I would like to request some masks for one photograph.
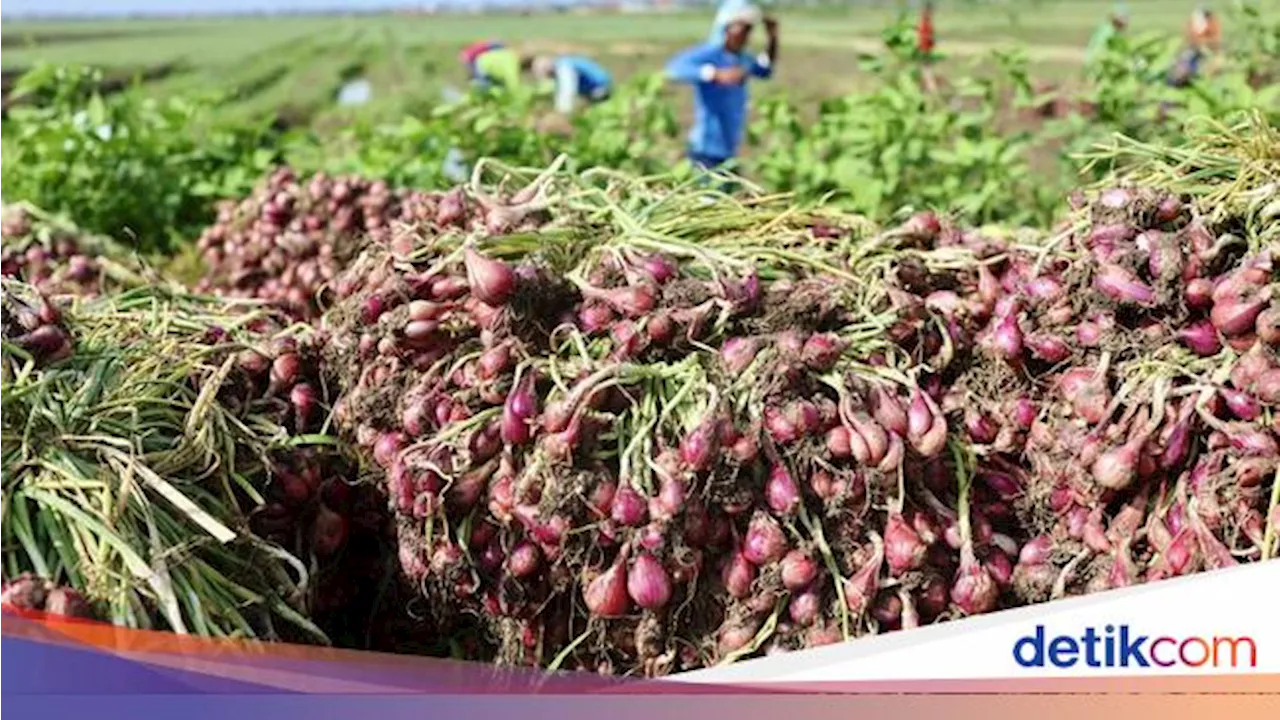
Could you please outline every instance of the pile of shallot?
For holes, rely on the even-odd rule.
[[[504,198],[476,190],[467,193],[461,187],[442,193],[390,187],[385,181],[352,176],[331,176],[321,173],[300,180],[290,167],[277,168],[246,199],[221,203],[215,223],[203,232],[197,243],[206,269],[196,288],[230,297],[263,299],[299,319],[317,319],[334,300],[333,280],[369,242],[387,243],[405,253],[412,247],[412,235],[406,233],[430,228],[437,231],[481,231],[496,235],[535,227],[548,220],[545,184],[558,168],[558,162],[532,183]]]
[[[957,228],[923,212],[835,267],[830,253],[806,263],[803,249],[770,256],[771,247],[797,247],[794,237],[747,248],[733,258],[659,238],[605,240],[581,253],[569,269],[559,251],[513,252],[494,227],[470,234],[429,230],[410,248],[375,242],[336,281],[339,301],[323,322],[325,369],[340,391],[335,420],[381,477],[397,519],[400,564],[438,631],[480,626],[476,659],[616,673],[666,674],[760,653],[774,653],[1269,557],[1274,554],[1277,380],[1275,279],[1269,255],[1204,225],[1176,196],[1119,187],[1103,194],[1052,245],[1029,248]],[[774,257],[774,266],[743,264],[741,256]],[[807,230],[815,247],[830,234],[826,226]]]
[[[102,292],[103,276],[101,261],[94,249],[86,246],[87,236],[65,223],[56,222],[20,205],[4,207],[0,230],[4,246],[0,254],[0,275],[27,283],[51,294],[95,295]]]
[[[346,614],[369,616],[376,586],[384,575],[385,537],[390,528],[386,496],[377,484],[361,483],[353,467],[328,447],[287,444],[269,453],[261,476],[252,480],[262,485],[265,502],[250,510],[249,527],[258,536],[285,549],[297,557],[309,559],[319,572],[304,603],[313,620],[327,629],[346,624]],[[233,372],[221,388],[218,399],[230,409],[270,418],[296,440],[321,436],[330,410],[320,365],[319,337],[312,333],[297,336],[263,332],[263,342],[236,350]],[[209,343],[217,345],[216,331]]]
[[[5,580],[0,588],[0,603],[6,607],[24,611],[38,612],[65,618],[97,619],[97,615],[91,603],[78,592],[71,588],[57,585],[46,579],[28,573],[24,573],[10,580]]]
[[[975,492],[984,521],[1013,524],[1027,540],[1016,553],[1006,552],[999,565],[1013,564],[1012,591],[1018,601],[1033,602],[1263,559],[1275,554],[1266,524],[1280,522],[1274,496],[1280,399],[1275,273],[1270,252],[1227,233],[1216,233],[1177,197],[1147,189],[1116,187],[1101,193],[1062,247],[1025,252],[971,238],[955,239],[979,261],[975,271],[931,273],[900,266],[897,278],[908,291],[894,298],[901,315],[926,334],[916,356],[953,379],[940,401],[978,457]],[[945,330],[927,330],[931,317]]]
[[[327,285],[369,238],[386,239],[397,221],[425,221],[435,219],[439,197],[416,191],[394,190],[385,183],[351,176],[332,177],[320,174],[300,182],[292,169],[285,167],[272,172],[252,194],[238,202],[226,201],[219,206],[216,222],[196,241],[207,271],[196,288],[230,297],[263,299],[299,318],[314,318],[327,303]]]
[[[20,350],[37,365],[44,365],[70,356],[74,348],[74,340],[62,321],[62,313],[57,303],[50,297],[30,286],[6,280],[0,309],[3,319],[3,332],[4,340]]]

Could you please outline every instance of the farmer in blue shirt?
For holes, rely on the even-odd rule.
[[[612,78],[606,69],[589,58],[578,56],[564,56],[556,57],[542,56],[534,59],[531,72],[540,81],[550,81],[554,83],[555,91],[555,108],[558,113],[567,116],[573,112],[577,100],[581,98],[590,103],[601,102],[610,96],[612,89]]]
[[[767,78],[771,77],[778,50],[777,22],[771,18],[763,18],[760,9],[747,4],[726,19],[723,42],[709,42],[682,52],[668,63],[666,73],[673,80],[690,84],[694,87],[694,124],[689,137],[688,156],[695,165],[707,169],[719,167],[736,156],[745,126],[748,104],[747,77]],[[763,19],[766,29],[768,42],[766,51],[755,57],[748,56],[745,50],[752,28]]]

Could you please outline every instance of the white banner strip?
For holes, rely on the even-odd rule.
[[[1280,561],[1270,561],[980,616],[823,647],[672,676],[673,681],[723,683],[954,679],[998,679],[1252,673],[1280,673]]]

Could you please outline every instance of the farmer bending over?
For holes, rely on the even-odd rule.
[[[531,73],[542,88],[554,88],[555,112],[540,119],[537,125],[540,132],[568,135],[573,129],[569,119],[579,97],[590,103],[600,102],[610,97],[612,90],[612,80],[608,71],[596,62],[582,56],[539,56],[532,61]]]
[[[1221,35],[1220,25],[1216,16],[1212,11],[1203,6],[1198,6],[1193,13],[1188,25],[1188,41],[1191,46],[1209,52],[1215,52],[1220,49]]]
[[[568,117],[575,109],[576,101],[580,98],[589,103],[601,102],[610,96],[612,89],[612,79],[607,70],[597,63],[585,57],[577,56],[564,56],[556,57],[540,56],[532,61],[532,74],[538,80],[555,84],[555,111]]]
[[[467,46],[460,52],[459,59],[467,69],[469,79],[476,84],[481,84],[486,81],[477,68],[477,59],[484,53],[504,47],[500,41],[482,40],[473,43]]]
[[[706,169],[717,168],[735,157],[743,134],[748,109],[747,77],[752,76],[763,79],[771,77],[778,50],[778,35],[776,19],[762,17],[761,11],[756,6],[744,6],[734,13],[725,25],[724,40],[719,43],[711,42],[686,50],[669,61],[665,71],[670,79],[693,85],[695,107],[694,124],[689,137],[688,157],[696,166]],[[768,37],[767,51],[755,57],[748,56],[745,51],[752,28],[763,19]]]
[[[477,43],[463,51],[463,60],[468,66],[474,84],[480,87],[488,87],[499,86],[509,90],[514,89],[520,85],[520,77],[522,70],[528,69],[532,63],[532,58],[522,57],[514,50],[497,43]]]
[[[1201,6],[1194,11],[1188,24],[1186,36],[1186,46],[1180,55],[1168,79],[1170,86],[1182,87],[1187,85],[1200,74],[1201,67],[1205,60],[1220,48],[1220,28],[1217,19],[1210,10]]]

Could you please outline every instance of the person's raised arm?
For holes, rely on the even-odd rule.
[[[753,76],[760,78],[768,78],[772,76],[773,70],[779,52],[778,25],[776,18],[768,17],[764,21],[767,37],[766,51],[754,58],[750,64],[750,71]]]
[[[779,55],[779,25],[777,19],[772,17],[767,17],[764,21],[767,37],[766,54],[768,58],[770,66],[776,63]]]

